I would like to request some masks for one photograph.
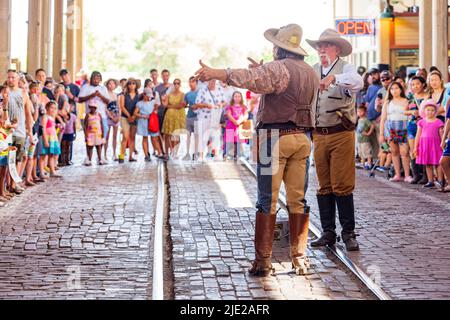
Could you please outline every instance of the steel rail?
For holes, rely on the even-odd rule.
[[[375,295],[378,299],[384,301],[391,300],[393,299],[360,268],[340,249],[336,246],[326,246],[362,283]],[[257,174],[255,170],[249,162],[245,160],[240,160],[245,168],[256,178]],[[310,222],[310,230],[313,235],[318,238],[321,236],[320,230],[314,223]],[[282,208],[286,210],[286,205],[287,201],[284,192],[280,192],[279,201]]]
[[[157,202],[154,223],[153,266],[152,289],[152,299],[156,301],[160,301],[164,300],[164,222],[166,198],[166,183],[165,164],[161,160],[158,164],[158,175],[157,179],[158,183]]]

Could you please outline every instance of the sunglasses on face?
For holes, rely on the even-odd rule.
[[[174,85],[181,85],[181,83],[174,83]]]
[[[388,78],[389,79],[381,79],[382,82],[386,82],[392,80]]]

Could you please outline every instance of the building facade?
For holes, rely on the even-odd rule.
[[[394,72],[403,66],[413,68],[424,67],[428,69],[435,64],[441,71],[447,71],[449,63],[449,57],[450,28],[448,7],[450,0],[404,0],[390,1],[392,14],[381,14],[386,10],[386,5],[389,1],[371,0],[333,0],[335,20],[344,19],[351,21],[355,19],[364,19],[373,21],[374,27],[374,33],[370,35],[353,35],[349,38],[354,47],[354,53],[349,59],[353,64],[367,68],[376,65],[389,69]],[[340,32],[349,31],[342,27],[335,26]]]

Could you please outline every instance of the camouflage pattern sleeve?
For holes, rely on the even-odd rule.
[[[286,66],[280,61],[275,61],[259,67],[251,69],[232,69],[230,72],[228,81],[230,85],[248,90],[258,94],[281,94],[287,89],[290,79],[290,75]]]

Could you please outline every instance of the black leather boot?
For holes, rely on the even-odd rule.
[[[310,243],[312,247],[321,247],[329,245],[331,246],[336,244],[337,236],[335,231],[336,229],[336,198],[334,194],[328,195],[317,195],[320,214],[321,223],[323,231],[322,236],[318,239]]]
[[[346,248],[346,250],[350,252],[355,251],[359,251],[359,245],[356,239],[356,235],[353,231],[352,233],[348,233],[346,234],[342,233],[342,239],[345,244]]]
[[[356,226],[355,225],[355,218],[354,201],[353,194],[348,196],[342,196],[340,197],[336,196],[336,200],[337,206],[339,213],[339,219],[343,230],[342,233],[342,239],[346,246],[347,251],[359,251],[359,246],[356,240],[356,235],[354,231]]]

